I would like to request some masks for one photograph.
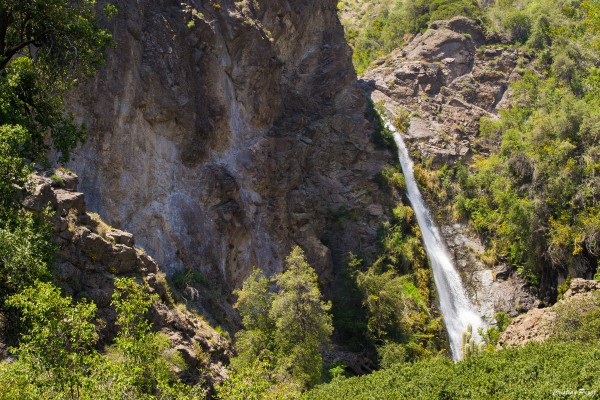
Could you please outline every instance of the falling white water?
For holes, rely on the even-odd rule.
[[[467,325],[471,324],[473,328],[473,336],[477,338],[477,329],[484,326],[480,317],[475,313],[474,309],[467,296],[459,274],[456,269],[441,235],[428,210],[414,177],[413,169],[414,165],[410,157],[406,146],[402,137],[392,124],[386,121],[386,127],[392,131],[398,148],[399,159],[405,177],[408,198],[412,206],[423,237],[425,248],[432,268],[440,302],[440,309],[448,332],[453,360],[458,360],[462,359],[462,333],[467,329]]]

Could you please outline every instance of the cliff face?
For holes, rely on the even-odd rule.
[[[108,23],[118,47],[108,51],[108,62],[95,79],[74,90],[69,106],[89,128],[88,140],[77,152],[70,167],[78,174],[90,208],[100,213],[111,225],[134,232],[138,244],[145,248],[169,274],[185,266],[200,270],[207,278],[231,288],[239,285],[251,267],[257,265],[268,273],[281,271],[282,261],[294,243],[301,245],[325,282],[350,249],[368,254],[374,250],[377,227],[382,220],[385,201],[372,179],[391,155],[375,150],[370,143],[371,125],[363,118],[366,101],[357,84],[342,29],[337,18],[335,0],[247,0],[241,1],[117,0],[118,15]]]

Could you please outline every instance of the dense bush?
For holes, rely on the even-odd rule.
[[[229,379],[217,388],[219,398],[230,400],[238,399],[289,398],[299,394],[301,390],[312,386],[321,381],[323,362],[321,352],[330,339],[333,330],[330,312],[331,304],[322,301],[316,273],[308,263],[301,248],[296,245],[286,259],[286,270],[272,279],[268,279],[256,268],[244,282],[243,287],[235,292],[238,298],[236,306],[242,318],[243,328],[236,335],[237,356],[231,360]],[[271,285],[275,285],[275,291],[271,292]]]
[[[496,398],[529,399],[568,398],[586,393],[592,398],[600,393],[600,382],[597,377],[600,372],[600,345],[596,344],[585,347],[580,344],[556,343],[530,344],[522,348],[514,348],[492,353],[485,353],[474,356],[456,364],[445,358],[438,358],[411,364],[397,364],[386,370],[375,372],[369,376],[336,380],[329,384],[320,386],[307,393],[305,399],[412,399],[473,399]]]
[[[93,303],[84,301],[73,303],[72,299],[62,296],[58,288],[48,283],[39,283],[9,298],[8,304],[20,310],[23,322],[29,328],[22,336],[20,345],[12,351],[19,357],[13,361],[0,363],[0,399],[112,399],[116,398],[173,399],[188,399],[204,397],[204,390],[199,386],[188,386],[179,381],[173,371],[186,367],[179,353],[169,353],[170,341],[166,336],[151,331],[146,315],[154,298],[148,295],[149,289],[146,285],[138,285],[133,278],[116,279],[113,303],[117,313],[118,332],[115,345],[102,354],[96,350],[98,336],[95,321],[96,307]]]
[[[573,11],[566,1],[551,9],[533,7],[539,2],[531,1],[519,12],[525,15],[532,10],[543,10],[546,14],[534,16],[538,19],[532,47],[539,48],[540,42],[549,44],[533,64],[539,73],[526,72],[521,80],[511,86],[516,97],[512,107],[501,113],[500,122],[481,124],[481,136],[494,136],[500,143],[499,149],[487,158],[479,158],[471,167],[471,175],[460,183],[464,192],[455,197],[456,207],[467,215],[475,229],[483,234],[494,254],[504,254],[532,284],[551,285],[553,273],[548,267],[560,269],[578,262],[594,270],[600,250],[600,216],[597,204],[600,194],[597,178],[600,162],[600,114],[598,110],[597,70],[594,66],[600,55],[595,48],[585,45],[595,41],[598,34],[597,26],[581,9],[595,10],[600,6],[587,2],[579,11]]]
[[[366,376],[346,379],[339,378],[326,385],[319,386],[306,394],[306,399],[370,399],[374,398],[381,399],[481,399],[485,398],[536,399],[559,398],[597,398],[600,391],[598,376],[600,372],[600,314],[600,292],[593,292],[586,296],[572,299],[555,307],[556,319],[550,328],[553,336],[545,343],[530,342],[524,346],[495,351],[495,345],[479,350],[465,360],[454,363],[444,356],[411,363],[405,362],[406,356],[402,349],[387,344],[381,347],[382,358],[388,368]],[[495,338],[497,332],[504,330],[510,319],[504,314],[496,314],[497,324],[491,335],[484,335],[484,339]]]

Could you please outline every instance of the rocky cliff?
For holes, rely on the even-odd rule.
[[[531,341],[542,342],[552,337],[564,335],[566,333],[571,335],[582,326],[585,315],[590,315],[595,321],[600,313],[600,281],[587,280],[576,278],[571,281],[561,300],[551,307],[545,308],[535,308],[515,318],[501,336],[497,345],[498,348],[522,345]],[[597,336],[599,331],[589,332]],[[564,332],[565,328],[573,332]]]
[[[363,77],[363,86],[374,101],[383,103],[389,116],[405,127],[404,136],[416,164],[421,168],[416,174],[428,195],[426,184],[431,183],[426,170],[439,170],[444,166],[460,162],[467,165],[476,154],[487,154],[497,144],[479,136],[479,126],[481,118],[497,119],[498,111],[509,104],[511,95],[508,84],[519,78],[519,65],[527,60],[518,50],[502,44],[500,38],[487,36],[478,24],[464,17],[456,17],[451,20],[434,22],[426,32],[418,35],[406,46],[375,62]],[[505,311],[514,315],[532,308],[536,302],[524,281],[505,264],[486,265],[482,260],[485,249],[478,237],[463,224],[454,222],[451,215],[443,211],[444,204],[437,203],[438,199],[430,197],[430,206],[436,209],[442,233],[466,284],[473,302],[488,321],[492,320],[494,312]],[[437,197],[445,188],[436,187],[431,190]]]
[[[77,191],[78,177],[64,170],[57,170],[52,179],[46,176],[32,175],[33,193],[24,200],[24,206],[31,211],[39,212],[49,207],[52,212],[53,240],[59,249],[52,270],[54,282],[63,289],[66,295],[78,300],[84,298],[93,301],[98,308],[97,324],[101,345],[110,344],[116,333],[116,311],[111,305],[115,277],[134,277],[140,282],[145,282],[153,293],[158,294],[159,300],[152,305],[151,318],[155,329],[165,334],[170,340],[172,351],[177,351],[182,355],[194,379],[205,378],[210,384],[223,378],[224,371],[223,364],[231,354],[229,341],[212,328],[207,322],[188,311],[184,305],[176,306],[162,270],[152,257],[148,256],[143,249],[136,247],[133,234],[109,226],[95,213],[89,212],[86,208],[84,194]]]
[[[334,0],[195,1],[167,0],[116,0],[119,13],[108,25],[118,46],[108,52],[108,62],[92,82],[85,83],[72,93],[69,106],[89,128],[88,141],[78,149],[70,166],[78,174],[90,208],[103,216],[112,225],[134,232],[138,242],[170,274],[185,267],[200,271],[211,281],[228,289],[238,286],[255,264],[270,274],[282,270],[282,260],[294,243],[303,247],[325,283],[350,250],[368,254],[375,251],[377,228],[384,217],[386,200],[372,179],[392,155],[374,148],[370,141],[372,127],[364,117],[366,100],[358,86]]]

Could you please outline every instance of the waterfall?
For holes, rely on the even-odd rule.
[[[407,148],[401,135],[392,124],[386,121],[386,127],[392,131],[398,148],[399,159],[406,182],[408,198],[412,206],[423,237],[425,249],[431,265],[440,302],[440,309],[449,336],[452,358],[459,361],[462,357],[462,334],[467,328],[468,323],[472,325],[474,337],[478,337],[477,332],[478,328],[483,326],[482,320],[474,311],[473,307],[468,298],[459,274],[455,267],[442,237],[426,206],[422,195],[415,180],[413,169],[414,165],[409,155]]]

